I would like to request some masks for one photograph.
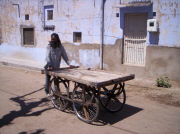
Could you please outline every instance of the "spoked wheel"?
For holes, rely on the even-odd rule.
[[[88,87],[84,86],[83,87],[81,86],[76,86],[73,91],[72,98],[74,102],[73,103],[73,108],[75,112],[75,113],[79,119],[85,122],[90,123],[96,120],[98,116],[99,112],[99,100],[95,96],[92,90],[89,90]]]
[[[122,110],[123,107],[125,103],[126,99],[126,94],[124,88],[124,84],[115,84],[115,85],[112,90],[110,90],[104,87],[100,89],[99,98],[100,102],[105,109],[110,112],[117,112],[121,110]]]
[[[56,109],[63,111],[66,109],[69,103],[69,102],[61,97],[59,96],[61,95],[65,97],[69,97],[68,88],[67,83],[59,79],[55,78],[54,78],[50,81],[49,94],[50,96],[49,97],[52,103]]]

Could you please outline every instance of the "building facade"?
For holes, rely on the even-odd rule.
[[[41,63],[43,66],[46,53],[46,47],[50,39],[50,35],[55,32],[59,34],[62,43],[66,49],[71,62],[71,64],[94,68],[101,68],[113,71],[127,73],[135,73],[137,77],[145,77],[156,78],[160,76],[167,76],[171,79],[180,81],[180,60],[177,59],[180,55],[180,25],[180,0],[0,0],[0,6],[1,10],[0,15],[0,55],[7,57],[29,61],[35,61]]]

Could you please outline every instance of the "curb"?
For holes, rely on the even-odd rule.
[[[13,63],[2,61],[0,61],[0,65],[3,65],[12,67],[16,67],[20,68],[33,70],[37,71],[41,71],[42,68],[40,68],[28,65],[19,64]]]

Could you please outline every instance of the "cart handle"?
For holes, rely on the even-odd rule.
[[[64,67],[51,70],[47,70],[43,69],[41,70],[41,74],[45,74],[46,71],[52,71],[61,70],[68,69],[79,68],[79,66],[71,66],[67,67]]]

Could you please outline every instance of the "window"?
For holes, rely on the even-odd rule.
[[[82,36],[81,32],[73,32],[73,42],[81,42],[82,38]]]
[[[29,20],[29,14],[25,14],[25,20]]]
[[[153,16],[155,17],[156,16],[156,12],[153,12]]]
[[[47,10],[47,20],[53,20],[53,10]]]
[[[44,30],[50,30],[54,31],[55,27],[54,25],[46,25],[45,27],[44,25]]]
[[[34,28],[23,28],[23,45],[34,45]]]
[[[54,31],[55,27],[55,23],[53,19],[54,19],[54,14],[53,16],[54,12],[54,5],[47,5],[45,6],[44,7],[44,30],[50,30]]]
[[[116,13],[116,17],[119,17],[119,13]]]

